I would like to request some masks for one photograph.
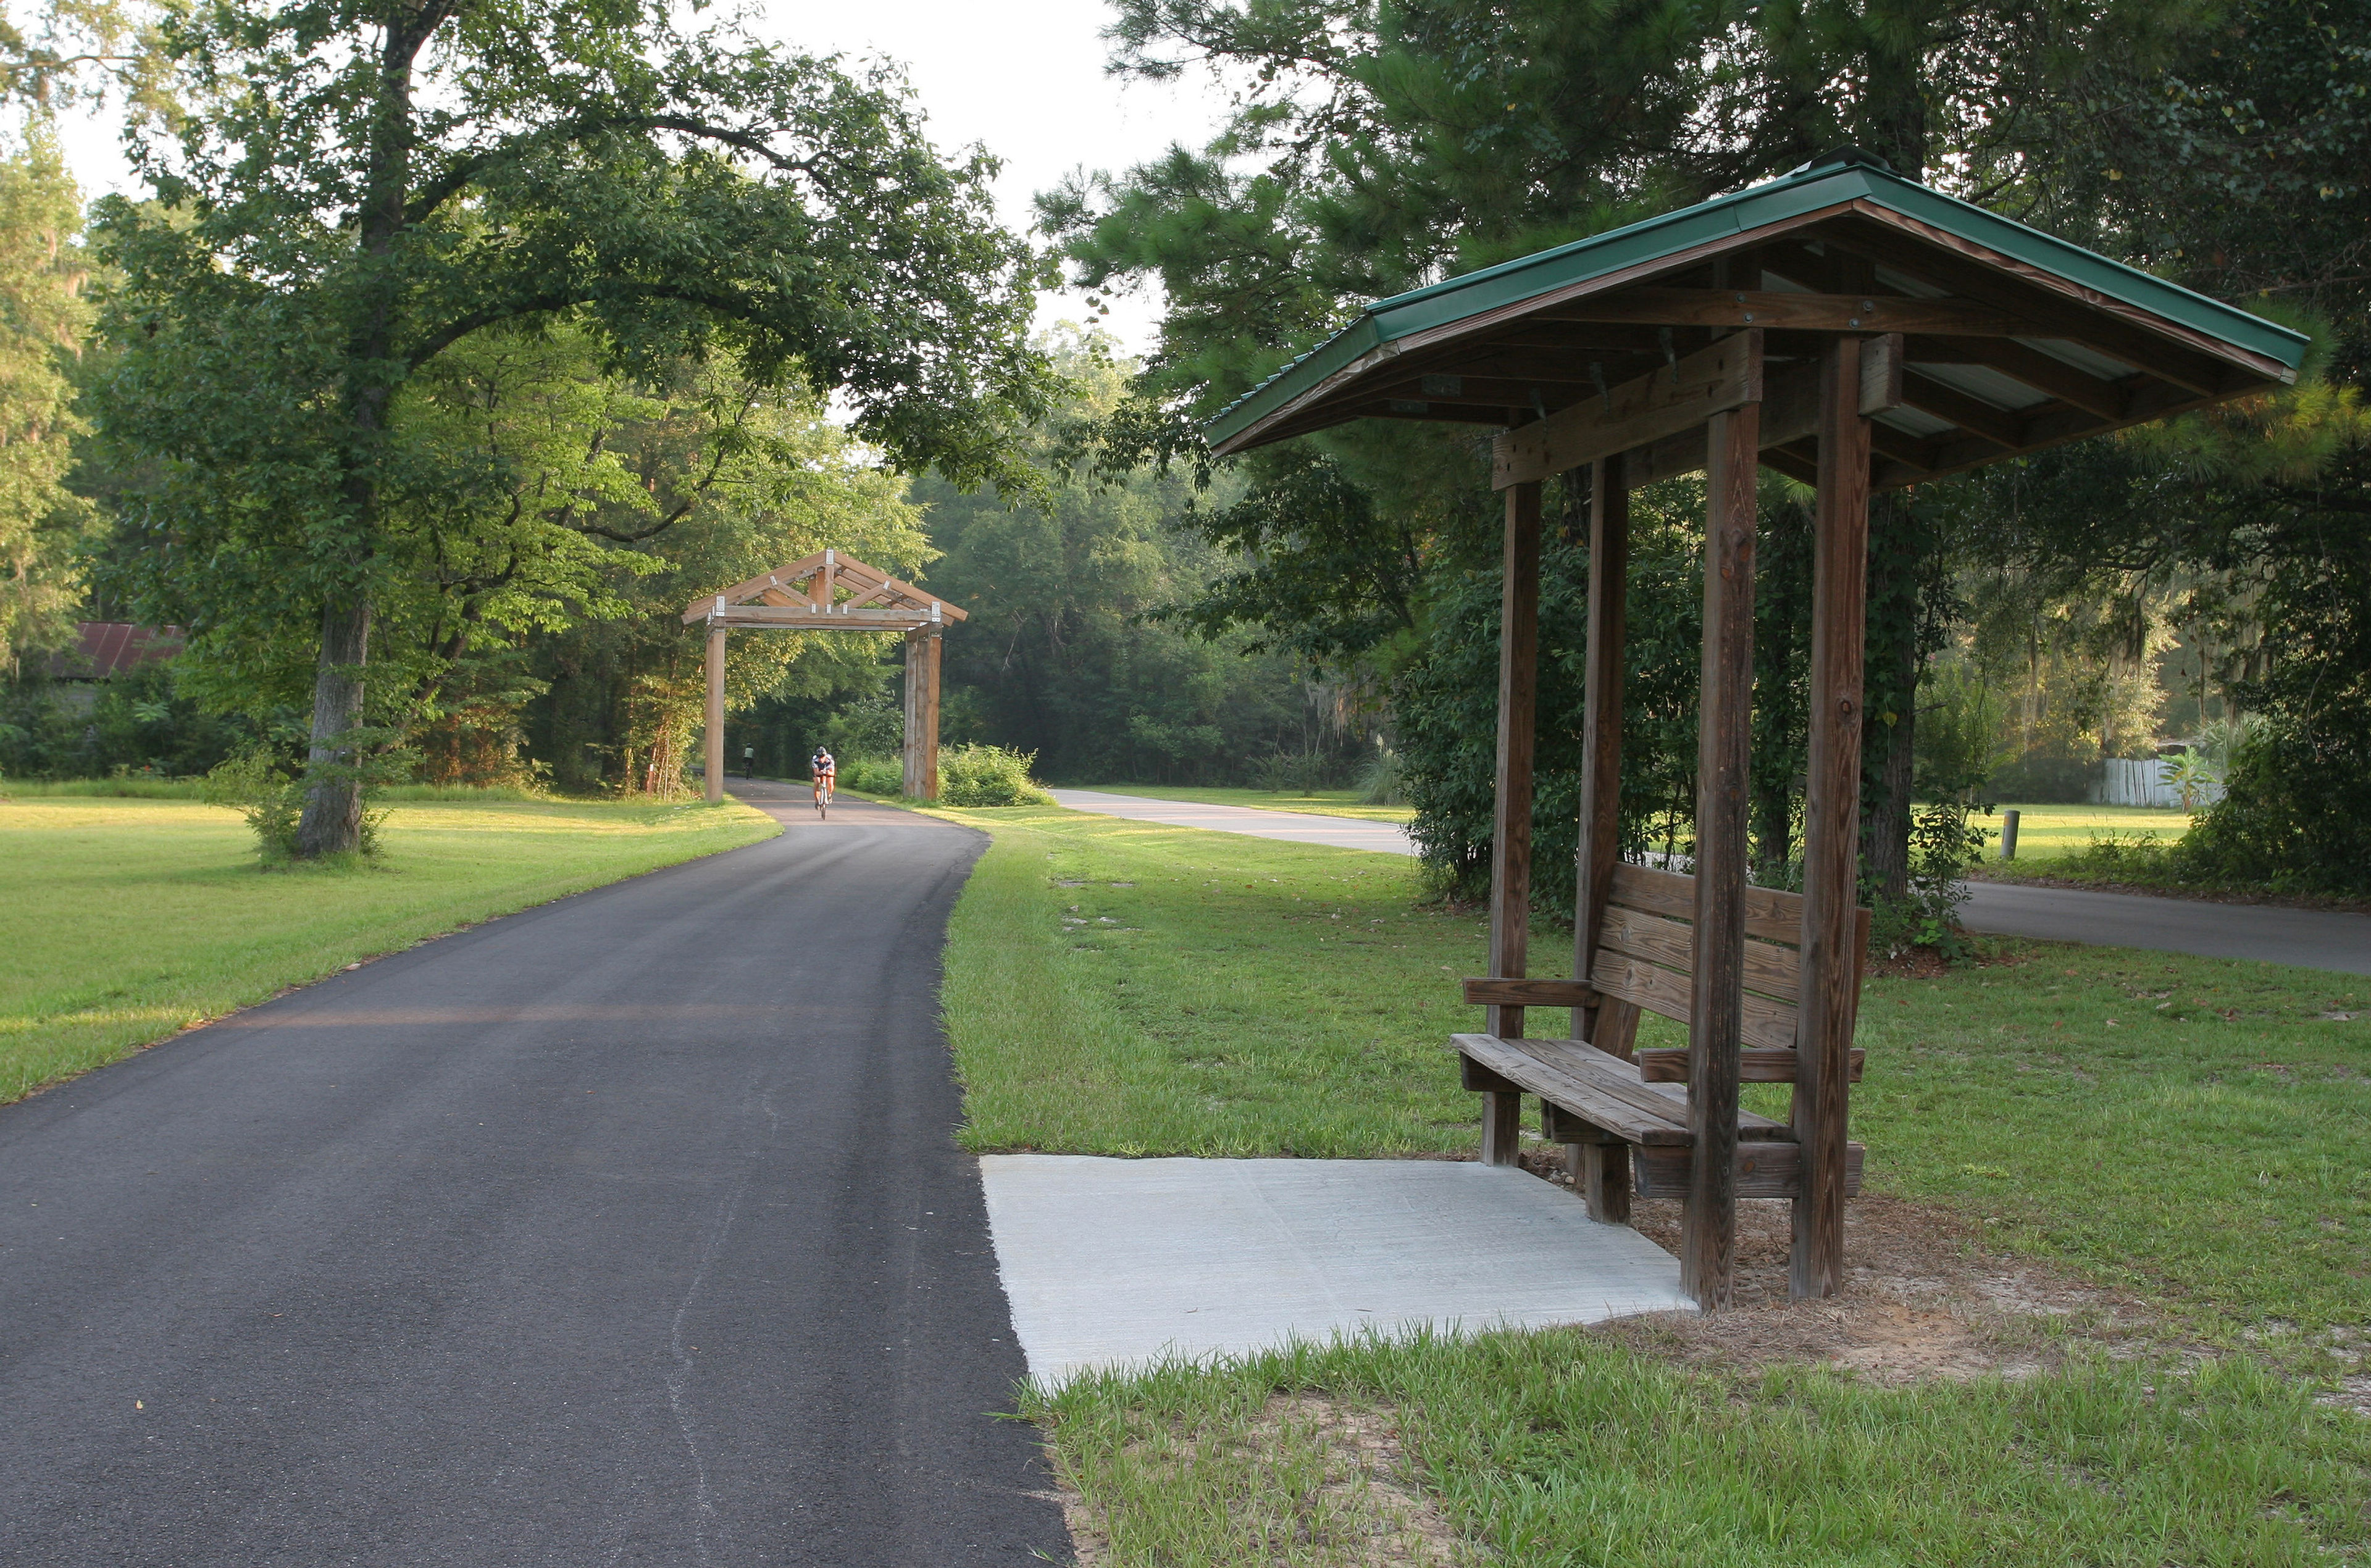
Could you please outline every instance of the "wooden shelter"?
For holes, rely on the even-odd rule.
[[[1730,1298],[1739,1195],[1793,1199],[1792,1294],[1832,1295],[1843,1280],[1843,1208],[1860,1160],[1847,1136],[1851,1045],[1868,926],[1856,906],[1868,510],[1869,495],[2294,381],[2307,340],[2284,329],[1896,176],[1878,158],[1848,148],[1740,193],[1382,301],[1209,421],[1213,449],[1226,455],[1361,418],[1457,421],[1494,428],[1493,481],[1507,495],[1488,974],[1465,983],[1465,1000],[1486,1008],[1485,1032],[1454,1037],[1468,1087],[1485,1096],[1484,1159],[1514,1162],[1522,1093],[1540,1096],[1544,1136],[1569,1146],[1577,1181],[1598,1218],[1626,1219],[1631,1191],[1684,1196],[1683,1284],[1707,1310]],[[1617,835],[1629,490],[1696,470],[1707,475],[1695,859],[1687,877],[1622,863]],[[1817,486],[1804,892],[1783,894],[1747,884],[1747,810],[1757,465]],[[1576,950],[1569,980],[1527,977],[1542,480],[1585,467],[1591,502]],[[1793,1083],[1787,1123],[1740,1115],[1740,1079]],[[1687,1024],[1685,1054],[1632,1050],[1641,1009]],[[1569,1039],[1526,1039],[1526,1009],[1570,1008]]]
[[[827,549],[693,601],[682,615],[685,625],[704,621],[708,630],[706,655],[705,796],[710,804],[722,801],[724,762],[724,655],[727,632],[734,628],[766,629],[901,632],[905,640],[903,792],[909,797],[934,801],[938,793],[938,745],[942,637],[946,625],[967,619],[965,611],[836,550]]]

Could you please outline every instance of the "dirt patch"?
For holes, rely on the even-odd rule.
[[[1895,1385],[1926,1378],[2030,1374],[2058,1363],[2070,1332],[2094,1344],[2125,1339],[2142,1330],[2146,1315],[2138,1303],[2032,1261],[1987,1251],[1980,1225],[1950,1210],[1884,1196],[1863,1196],[1847,1205],[1845,1246],[1848,1278],[1840,1295],[1822,1301],[1792,1302],[1787,1294],[1792,1205],[1769,1199],[1740,1201],[1735,1307],[1719,1314],[1666,1313],[1619,1320],[1599,1331],[1640,1349],[1687,1362],[1749,1369],[1781,1362],[1809,1362],[1851,1370]],[[1682,1205],[1678,1200],[1639,1200],[1633,1210],[1636,1228],[1669,1251],[1679,1250]],[[1562,1172],[1542,1158],[1533,1172],[1561,1182]]]
[[[2001,948],[1984,937],[1972,937],[1972,940],[1985,945],[1978,951],[1957,959],[1948,958],[1934,946],[1914,947],[1892,957],[1871,957],[1868,973],[1874,976],[1936,980],[1967,970],[2015,967],[2029,963],[2043,955],[2030,947]]]
[[[1318,1560],[1349,1568],[1447,1568],[1477,1561],[1428,1494],[1411,1477],[1397,1425],[1388,1412],[1316,1393],[1272,1396],[1262,1416],[1228,1437],[1213,1469],[1242,1472],[1230,1506],[1230,1536],[1241,1542],[1243,1563]],[[1066,1480],[1059,1491],[1080,1568],[1099,1568],[1111,1560],[1106,1521]],[[1175,1461],[1187,1464],[1199,1456],[1190,1443],[1173,1451]]]

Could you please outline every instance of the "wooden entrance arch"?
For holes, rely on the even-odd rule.
[[[913,799],[935,800],[938,793],[938,741],[942,637],[946,624],[966,620],[966,612],[834,549],[827,549],[693,601],[682,615],[685,625],[704,621],[707,628],[706,676],[705,798],[711,804],[723,800],[725,638],[731,628],[899,632],[905,639],[903,792]]]

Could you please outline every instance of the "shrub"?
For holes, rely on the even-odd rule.
[[[207,803],[237,809],[257,836],[259,858],[267,868],[292,859],[305,801],[305,782],[281,768],[267,751],[242,752],[217,765],[203,777],[202,797]],[[364,858],[376,857],[381,850],[381,830],[387,812],[373,804],[377,790],[366,788],[358,853]],[[479,798],[492,791],[470,790],[469,798]]]
[[[896,797],[903,793],[903,764],[898,759],[854,758],[840,763],[838,772],[839,781],[847,788],[864,793]]]
[[[1356,786],[1359,801],[1364,804],[1394,806],[1405,804],[1405,790],[1400,756],[1394,750],[1381,750],[1361,767]]]
[[[947,749],[941,755],[941,801],[943,804],[968,807],[1053,804],[1052,797],[1028,776],[1036,754],[985,744],[966,744]]]
[[[207,803],[238,810],[257,836],[260,858],[267,866],[291,858],[303,807],[302,788],[264,752],[251,751],[238,754],[214,767],[204,776],[203,797]]]
[[[2200,815],[2193,829],[2166,854],[2173,870],[2183,880],[2213,885],[2254,885],[2292,892],[2351,894],[2371,894],[2371,738],[2331,725],[2318,732],[2297,720],[2276,718],[2239,741],[2231,762],[2224,797]]]

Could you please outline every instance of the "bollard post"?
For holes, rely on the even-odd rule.
[[[2006,860],[2015,860],[2020,814],[2018,809],[2011,808],[2004,811],[2001,841],[2000,859]]]

